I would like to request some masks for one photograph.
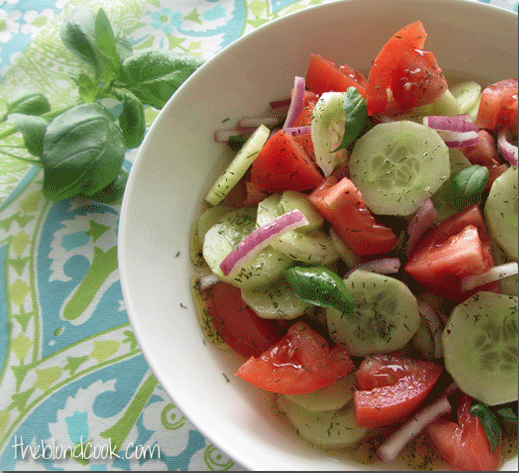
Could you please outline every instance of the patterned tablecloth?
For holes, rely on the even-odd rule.
[[[157,382],[144,359],[130,327],[120,286],[117,262],[117,236],[120,205],[108,205],[77,199],[55,202],[46,201],[42,193],[42,173],[39,167],[12,158],[4,152],[15,154],[8,139],[0,143],[0,380],[0,470],[78,469],[101,470],[107,469],[236,470],[241,468],[204,438],[182,414]],[[327,0],[0,0],[0,118],[5,114],[4,100],[23,89],[43,91],[55,107],[74,101],[77,89],[66,73],[69,69],[79,67],[79,63],[65,48],[59,37],[59,28],[66,14],[76,6],[87,6],[96,11],[101,5],[112,22],[124,31],[135,50],[162,48],[191,54],[207,59],[235,40],[273,19]],[[517,11],[517,0],[479,0],[485,3]],[[124,167],[129,171],[137,150],[127,151]],[[148,107],[145,114],[148,127],[159,112]],[[73,447],[84,455],[69,455]],[[0,124],[0,138],[5,127]],[[123,446],[114,452],[113,445]]]

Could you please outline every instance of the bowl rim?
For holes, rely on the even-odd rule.
[[[139,170],[144,164],[147,146],[155,134],[163,125],[161,117],[165,115],[174,105],[176,92],[168,101],[150,127],[132,165],[129,175],[125,194],[122,201],[119,220],[118,245],[118,259],[121,287],[130,323],[142,353],[154,375],[169,397],[176,403],[175,395],[168,383],[164,383],[163,368],[157,364],[151,355],[152,344],[140,330],[137,321],[137,316],[131,293],[129,275],[126,263],[131,254],[126,239],[128,229],[132,224],[131,217],[130,196],[132,191],[139,176]],[[204,74],[222,55],[231,52],[236,48],[242,48],[249,42],[286,22],[296,22],[302,17],[311,15],[317,10],[333,10],[343,8],[345,4],[362,3],[366,7],[377,4],[388,0],[340,0],[333,2],[310,6],[303,9],[272,20],[258,28],[242,36],[232,43],[223,48],[200,66],[178,89],[178,93],[189,87],[191,82],[197,77]],[[507,21],[511,19],[517,20],[517,13],[491,5],[472,0],[430,0],[429,3],[448,8],[456,4],[456,8],[479,11],[479,15],[491,14],[496,17],[500,17]],[[254,461],[249,461],[247,454],[238,455],[234,452],[230,453],[226,442],[214,435],[200,419],[192,419],[187,412],[185,415],[200,432],[205,437],[239,464],[254,471],[257,467]],[[395,0],[399,5],[414,4],[417,0]],[[178,407],[184,414],[184,406],[179,402]]]

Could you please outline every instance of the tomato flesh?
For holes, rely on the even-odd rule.
[[[282,338],[285,332],[282,325],[278,321],[259,318],[253,310],[248,307],[242,299],[240,289],[228,283],[218,281],[211,290],[210,311],[215,328],[227,344],[238,353],[246,358],[253,356],[259,356],[262,352]]]
[[[314,206],[331,224],[348,247],[358,255],[370,255],[384,253],[393,248],[397,240],[396,234],[389,228],[377,221],[365,204],[362,194],[356,187],[352,181],[346,177],[339,180],[336,176],[332,175],[325,180],[322,185],[314,190],[309,196],[309,200]]]
[[[345,348],[341,346],[329,347],[325,339],[302,321],[298,321],[289,328],[285,337],[258,357],[252,357],[239,368],[235,375],[262,389],[283,394],[302,394],[314,391],[332,384],[350,372],[353,367],[353,363]]]
[[[358,384],[357,389],[354,393],[354,402],[355,416],[357,425],[372,427],[379,427],[399,422],[409,415],[422,404],[432,389],[442,371],[442,367],[426,360],[416,360],[395,354],[369,356],[364,359],[356,373]]]
[[[501,461],[501,452],[500,445],[492,452],[487,438],[480,420],[477,416],[470,414],[469,410],[473,398],[461,393],[457,409],[457,423],[447,419],[437,420],[428,426],[427,431],[432,441],[442,456],[456,471],[496,471]]]
[[[483,90],[480,104],[476,120],[476,124],[480,127],[492,131],[497,131],[503,128],[507,128],[517,135],[518,121],[518,78],[514,79],[506,79],[493,84],[487,87]]]
[[[401,29],[386,43],[377,56],[370,70],[366,86],[366,97],[369,116],[378,113],[391,113],[401,109],[406,109],[428,104],[437,100],[448,88],[447,82],[439,66],[433,53],[423,50],[424,45],[427,34],[421,22],[417,21]]]
[[[290,133],[280,130],[269,138],[253,162],[251,168],[251,182],[260,188],[270,193],[287,190],[302,191],[316,188],[324,179],[312,160]]]
[[[473,205],[444,221],[424,236],[422,240],[411,254],[409,260],[404,269],[425,288],[435,295],[460,302],[479,290],[499,292],[499,283],[493,283],[482,286],[470,291],[462,291],[461,287],[462,279],[467,276],[478,275],[490,269],[494,263],[490,242],[482,213],[478,205]]]
[[[338,65],[330,59],[318,54],[312,54],[309,66],[305,78],[305,82],[308,89],[319,96],[323,93],[331,91],[338,92],[346,92],[350,86],[355,86],[361,95],[365,96],[365,89],[366,79],[363,74],[344,64]]]

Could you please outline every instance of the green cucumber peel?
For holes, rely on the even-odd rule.
[[[337,274],[322,266],[308,267],[296,266],[285,270],[284,277],[300,299],[321,307],[332,307],[346,314],[351,314],[353,310],[354,302],[343,280]]]
[[[476,416],[480,419],[481,423],[490,445],[492,453],[498,447],[501,437],[501,427],[495,414],[483,403],[474,403],[469,409],[470,414]]]
[[[368,117],[367,110],[367,105],[365,100],[356,87],[352,86],[347,89],[344,99],[343,107],[345,119],[345,132],[341,143],[333,152],[346,148],[356,139],[363,128]]]
[[[486,187],[489,179],[489,170],[486,166],[472,165],[462,170],[454,176],[451,183],[453,196],[453,200],[456,206],[460,211],[471,205],[479,202]]]

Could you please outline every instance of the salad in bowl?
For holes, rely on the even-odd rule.
[[[496,126],[479,122],[479,110],[513,110],[514,98],[500,102],[497,83],[517,77],[517,14],[468,0],[349,0],[311,7],[270,22],[244,36],[204,63],[173,95],[149,130],[132,167],[121,210],[118,251],[122,290],[133,331],[151,369],[167,394],[200,433],[242,467],[253,470],[396,470],[466,468],[517,470],[516,403],[511,397],[510,368],[517,363],[506,308],[513,319],[517,294],[516,263],[510,229],[514,176],[513,160],[517,132],[501,112]],[[403,60],[389,66],[382,61],[386,42],[406,44],[400,29],[413,33],[423,28],[428,38],[413,38]],[[401,403],[378,404],[384,392],[402,393]],[[465,317],[479,307],[472,331]],[[419,69],[402,66],[414,58],[422,63]],[[371,71],[374,60],[380,72],[375,82]]]
[[[518,342],[517,257],[518,212],[517,123],[518,80],[507,77],[489,85],[446,77],[433,52],[426,49],[427,31],[420,20],[396,30],[377,54],[367,74],[314,52],[303,75],[296,75],[286,98],[269,102],[271,114],[243,118],[232,128],[215,130],[215,141],[228,144],[237,153],[206,193],[204,209],[192,229],[191,261],[200,271],[191,281],[199,321],[208,339],[217,347],[235,352],[243,359],[234,376],[273,395],[273,405],[303,441],[326,450],[349,450],[362,462],[391,462],[402,456],[412,468],[440,468],[443,461],[455,470],[498,470],[517,445]]]

